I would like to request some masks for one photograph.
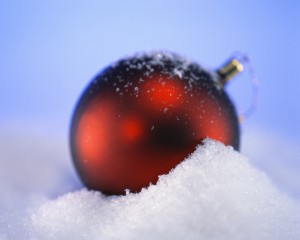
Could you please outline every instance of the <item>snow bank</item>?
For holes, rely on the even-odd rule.
[[[138,194],[129,193],[125,196],[112,196],[108,197],[98,192],[83,190],[67,193],[55,199],[49,200],[31,195],[29,204],[16,212],[2,206],[4,213],[0,218],[0,239],[94,239],[256,239],[299,239],[300,233],[300,210],[298,204],[277,190],[263,173],[251,166],[246,158],[232,149],[214,141],[207,140],[204,145],[199,147],[193,154],[179,165],[169,174],[161,177],[157,185],[153,185]]]
[[[286,137],[270,133],[267,133],[261,130],[249,131],[244,131],[244,137],[242,147],[242,151],[248,158],[249,156],[250,163],[261,169],[268,174],[274,184],[281,190],[288,193],[291,196],[300,200],[300,154],[299,141],[294,140]]]

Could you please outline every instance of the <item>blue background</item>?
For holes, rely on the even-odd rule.
[[[257,128],[274,132],[300,143],[300,7],[300,1],[261,1],[257,0],[247,1],[234,0],[228,1],[161,1],[157,0],[147,1],[36,1],[7,1],[1,0],[0,8],[0,126],[7,128],[34,129],[67,137],[72,111],[81,93],[89,81],[104,67],[121,57],[145,50],[170,50],[191,58],[209,68],[215,69],[237,50],[248,53],[251,57],[260,81],[260,104],[256,113],[243,124],[243,129]],[[229,93],[239,109],[246,109],[252,99],[250,95],[251,86],[249,76],[245,74],[239,77],[228,86]]]

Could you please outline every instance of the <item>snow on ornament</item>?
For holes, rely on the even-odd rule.
[[[82,95],[77,105],[72,119],[70,139],[72,156],[77,170],[83,182],[88,188],[101,191],[107,194],[124,194],[127,188],[132,192],[138,192],[143,188],[156,183],[159,175],[166,174],[192,152],[206,138],[217,140],[238,150],[240,139],[239,123],[235,108],[223,88],[227,81],[242,69],[242,64],[236,59],[231,60],[216,72],[211,72],[204,69],[196,63],[190,62],[175,54],[162,52],[143,54],[123,59],[103,70],[89,85]]]

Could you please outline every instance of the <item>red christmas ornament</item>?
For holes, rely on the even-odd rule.
[[[232,146],[237,150],[239,149],[239,127],[237,115],[234,107],[223,88],[224,83],[234,74],[238,71],[241,66],[235,59],[215,73],[208,72],[195,63],[188,62],[175,54],[159,53],[154,53],[124,59],[107,68],[92,81],[81,97],[74,113],[71,129],[71,152],[77,170],[83,182],[88,188],[98,190],[108,194],[124,194],[126,188],[135,193],[152,183],[156,183],[159,175],[166,174],[192,152],[206,138],[211,138]]]

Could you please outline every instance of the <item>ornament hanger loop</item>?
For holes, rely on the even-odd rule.
[[[239,121],[242,122],[250,116],[256,111],[258,105],[259,89],[259,82],[256,76],[253,65],[248,55],[244,53],[238,52],[237,52],[233,54],[233,55],[228,62],[227,62],[220,68],[219,68],[216,72],[220,78],[219,83],[223,88],[230,79],[231,79],[239,73],[243,71],[245,67],[247,68],[249,76],[250,76],[252,92],[251,102],[250,106],[239,114]]]

